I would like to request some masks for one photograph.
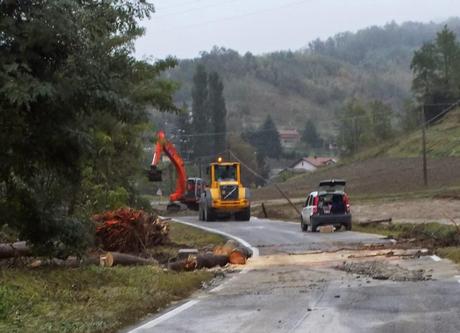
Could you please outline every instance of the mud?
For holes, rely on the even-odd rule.
[[[421,269],[417,270],[409,270],[398,265],[390,264],[386,262],[378,261],[373,261],[369,262],[347,262],[338,267],[338,269],[354,274],[367,276],[377,280],[406,281],[416,281],[431,280],[430,276],[426,275],[425,271]]]

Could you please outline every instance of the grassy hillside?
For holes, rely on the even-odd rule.
[[[429,187],[424,187],[423,183],[421,151],[421,134],[419,130],[408,135],[365,151],[351,159],[342,161],[340,165],[323,169],[313,173],[303,174],[294,177],[279,185],[290,197],[302,197],[308,192],[315,189],[320,180],[332,178],[343,178],[347,180],[348,192],[356,198],[389,197],[400,199],[419,195],[426,196],[457,196],[460,192],[460,109],[453,111],[438,123],[427,129],[427,143]],[[264,188],[256,190],[253,196],[258,200],[276,198],[281,197],[272,184]]]
[[[210,52],[204,52],[200,58],[180,61],[179,66],[168,74],[181,83],[181,88],[176,96],[177,103],[191,103],[191,81],[197,63],[204,63],[209,71],[217,71],[224,80],[229,127],[235,131],[239,131],[244,127],[258,126],[268,114],[271,114],[278,126],[302,128],[308,118],[314,118],[323,137],[332,137],[336,129],[335,118],[346,100],[353,97],[365,100],[379,99],[392,105],[396,112],[401,111],[405,100],[410,97],[411,74],[409,66],[414,50],[418,48],[426,41],[432,40],[445,23],[456,33],[460,33],[460,19],[452,19],[447,22],[423,24],[419,23],[389,24],[383,27],[372,27],[353,33],[342,33],[324,41],[316,40],[303,50],[278,52],[255,56],[249,53],[241,55],[234,51],[216,47]]]
[[[460,157],[460,109],[453,110],[443,119],[438,123],[428,127],[426,133],[427,151],[427,155],[432,158],[449,157]],[[355,156],[352,160],[361,160],[373,157],[389,157],[393,158],[410,157],[416,157],[421,156],[422,150],[422,133],[420,129],[407,135],[392,140],[365,151]]]

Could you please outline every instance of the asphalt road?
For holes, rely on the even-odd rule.
[[[347,332],[460,332],[460,272],[457,266],[446,260],[426,256],[418,258],[383,258],[384,262],[392,267],[396,266],[411,271],[423,269],[432,280],[410,281],[377,280],[360,274],[353,274],[338,270],[337,266],[347,260],[350,251],[360,245],[388,242],[379,236],[352,232],[316,233],[302,233],[298,224],[252,218],[250,222],[199,222],[194,216],[180,219],[188,223],[225,232],[241,239],[258,249],[260,256],[253,258],[241,273],[235,273],[225,279],[221,285],[214,289],[202,291],[187,302],[141,324],[130,332],[162,332],[166,333],[193,332]],[[376,260],[371,257],[363,260]]]

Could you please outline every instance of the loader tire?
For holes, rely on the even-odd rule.
[[[315,223],[310,219],[311,231],[312,232],[317,232],[317,224]]]
[[[249,207],[238,213],[235,213],[235,219],[239,221],[249,221],[250,219],[251,212],[250,207]]]

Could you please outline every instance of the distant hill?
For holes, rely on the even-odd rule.
[[[314,118],[319,126],[320,133],[326,138],[335,133],[335,116],[347,99],[354,97],[366,100],[378,99],[391,104],[396,112],[401,112],[405,101],[411,96],[410,89],[412,76],[409,68],[414,49],[418,48],[426,41],[432,40],[437,32],[446,24],[460,36],[460,18],[454,18],[442,23],[420,23],[408,22],[400,25],[393,23],[380,27],[373,26],[354,33],[342,33],[323,41],[317,39],[301,50],[276,52],[258,56],[250,54],[240,55],[235,51],[217,47],[209,52],[204,52],[200,58],[185,60],[181,60],[179,66],[169,73],[170,77],[180,82],[181,87],[176,96],[176,100],[180,105],[184,102],[191,104],[191,81],[197,63],[203,62],[209,71],[216,71],[223,77],[228,111],[228,128],[239,132],[242,128],[258,126],[270,113],[279,127],[293,127],[301,130],[308,118]]]

